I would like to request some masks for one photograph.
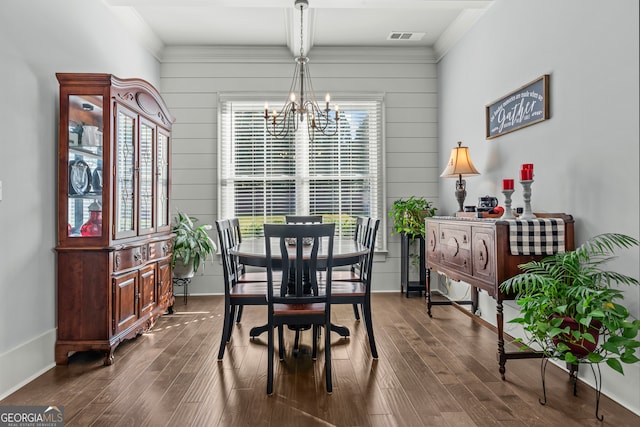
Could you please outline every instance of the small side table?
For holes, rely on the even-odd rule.
[[[183,292],[183,298],[184,304],[187,304],[188,300],[188,286],[191,280],[191,278],[179,278],[173,277],[173,282],[174,290],[176,286],[182,286],[184,287]],[[174,294],[175,296],[175,291]]]

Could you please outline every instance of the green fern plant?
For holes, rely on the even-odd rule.
[[[622,234],[609,233],[595,236],[573,251],[555,254],[538,261],[532,261],[519,266],[524,272],[500,284],[504,292],[517,293],[516,302],[520,309],[520,316],[509,322],[522,325],[527,339],[517,339],[526,349],[535,344],[549,357],[560,359],[570,364],[605,362],[613,369],[624,375],[622,363],[631,364],[640,361],[636,354],[640,344],[637,338],[640,325],[640,320],[631,318],[628,309],[620,303],[624,298],[624,293],[617,285],[639,285],[638,279],[614,271],[606,270],[606,263],[612,259],[616,250],[638,246],[638,240]],[[574,319],[580,327],[575,330],[566,325],[565,318]]]

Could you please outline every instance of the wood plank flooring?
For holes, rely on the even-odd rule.
[[[408,299],[399,293],[373,294],[373,320],[380,359],[372,361],[363,323],[354,320],[351,306],[338,306],[333,313],[335,322],[350,327],[351,339],[332,336],[333,394],[326,394],[324,383],[324,361],[321,351],[315,363],[310,356],[310,331],[303,333],[301,354],[294,358],[291,352],[293,333],[289,332],[285,339],[288,349],[285,362],[275,362],[274,396],[266,396],[266,335],[249,340],[250,327],[266,322],[266,310],[261,307],[246,307],[241,325],[235,327],[223,363],[216,360],[222,324],[223,297],[189,297],[187,306],[178,296],[174,314],[163,316],[150,332],[122,344],[115,353],[115,364],[103,367],[103,355],[87,352],[73,355],[68,366],[55,367],[0,402],[0,406],[15,405],[64,405],[65,426],[435,426],[639,426],[640,418],[604,396],[599,406],[604,422],[595,419],[595,391],[585,384],[579,382],[576,398],[566,372],[550,363],[547,369],[547,403],[544,407],[537,400],[542,397],[539,359],[508,360],[505,382],[500,379],[496,357],[497,339],[494,331],[451,306],[433,307],[434,318],[427,317],[424,298],[416,296]]]

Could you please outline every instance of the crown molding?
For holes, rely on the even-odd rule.
[[[119,6],[115,7],[110,4],[111,2],[107,0],[102,0],[109,5],[109,9],[121,24],[141,46],[151,53],[156,59],[160,60],[163,51],[165,47],[164,43],[157,36],[140,16],[133,7],[123,6]]]
[[[434,44],[434,48],[436,59],[436,61],[440,61],[476,23],[480,19],[487,9],[467,9],[461,12],[451,24],[443,33]],[[491,7],[487,4],[487,8]]]

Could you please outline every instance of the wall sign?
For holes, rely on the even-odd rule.
[[[484,107],[486,114],[486,139],[491,139],[536,123],[540,122],[549,118],[549,81],[550,75],[546,74]]]

